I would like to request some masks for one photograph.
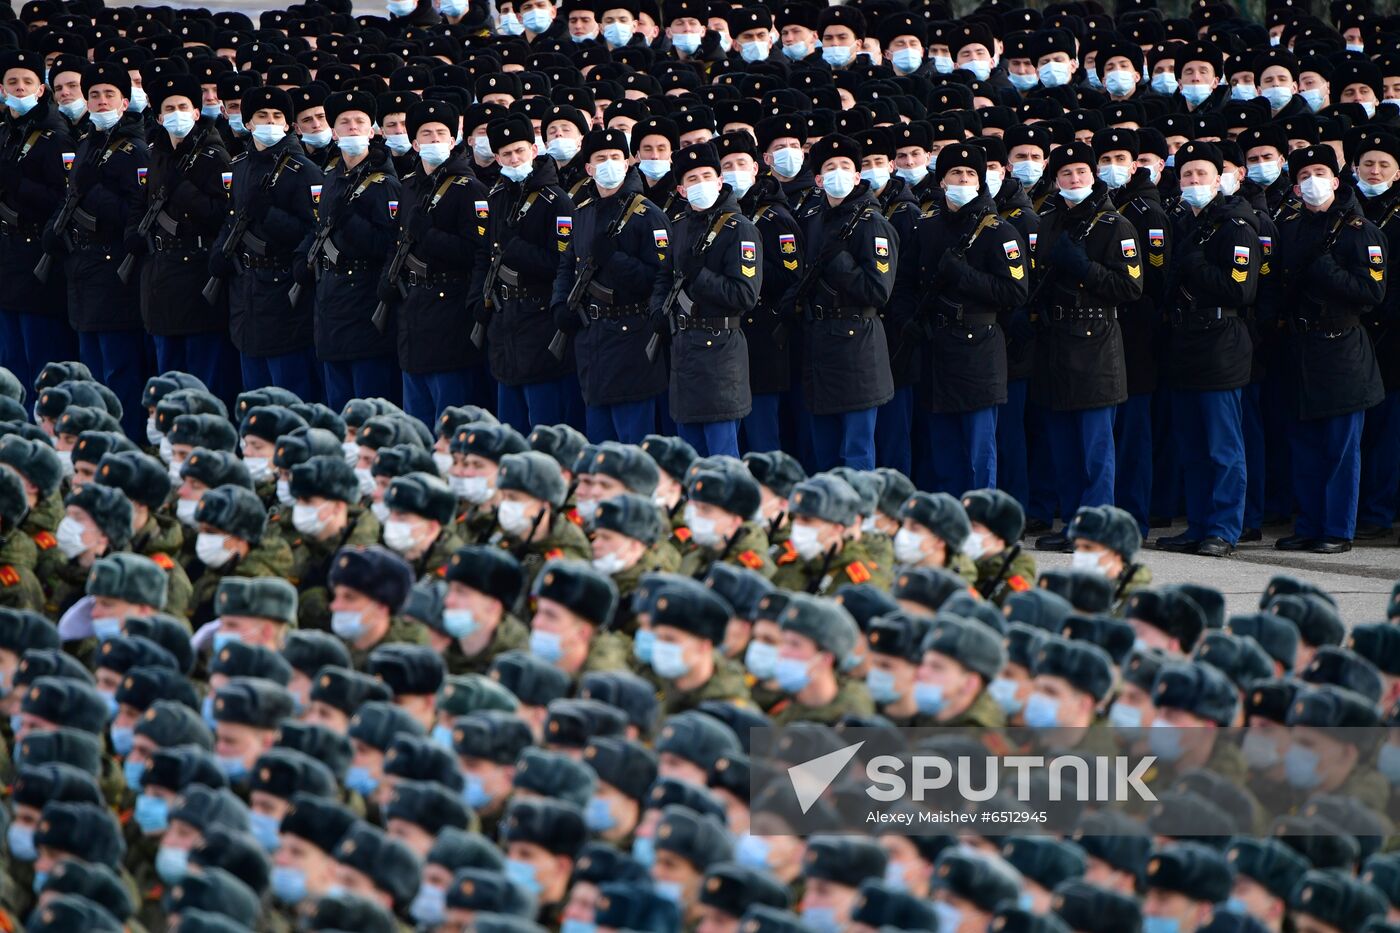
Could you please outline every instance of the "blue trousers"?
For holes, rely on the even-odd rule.
[[[1081,506],[1113,505],[1116,468],[1113,435],[1114,405],[1098,408],[1066,412],[1050,411],[1048,430],[1054,465],[1061,518],[1068,522]]]
[[[997,416],[997,486],[1018,501],[1025,509],[1030,497],[1026,425],[1026,407],[1028,380],[1015,380],[1008,382],[1007,401],[1000,406]]]
[[[1144,538],[1148,536],[1153,467],[1152,393],[1143,393],[1131,396],[1116,408],[1114,418],[1115,461],[1115,501],[1117,506],[1131,514],[1138,524]]]
[[[213,394],[226,402],[231,409],[240,388],[240,376],[237,363],[237,355],[225,333],[204,333],[184,336],[153,336],[157,372],[174,370],[186,372],[199,378]]]
[[[676,423],[679,436],[690,444],[701,457],[720,455],[739,457],[738,436],[739,420],[735,420],[703,423]]]
[[[406,412],[430,425],[435,424],[438,414],[447,406],[476,404],[483,389],[483,366],[423,374],[403,373],[403,406]]]
[[[787,396],[790,407],[795,444],[791,449],[809,476],[819,471],[815,449],[813,417],[807,406],[804,393],[799,382],[795,377],[793,386],[789,391]]]
[[[535,425],[553,425],[565,422],[566,396],[565,378],[551,381],[514,386],[497,383],[497,417],[504,423],[513,427],[523,436],[527,436]]]
[[[35,381],[45,365],[50,362],[72,360],[77,357],[77,339],[64,317],[54,317],[10,311],[0,311],[0,363],[12,372],[29,393],[33,394]]]
[[[1053,523],[1058,507],[1058,495],[1056,463],[1050,437],[1052,411],[1028,399],[1025,426],[1026,431],[1029,493],[1026,508],[1027,518]],[[1066,521],[1073,516],[1068,514]]]
[[[838,465],[844,465],[857,470],[871,470],[875,468],[875,444],[876,408],[871,408],[835,415],[811,415],[811,420],[815,459],[819,470],[826,470]]]
[[[1259,529],[1262,525],[1265,511],[1266,439],[1262,406],[1262,383],[1255,383],[1244,386],[1242,396],[1242,421],[1246,468],[1246,485],[1243,524],[1244,529]]]
[[[322,362],[321,367],[326,390],[327,406],[338,413],[351,398],[385,398],[397,404],[400,398],[402,383],[396,360],[392,356],[351,361]]]
[[[892,468],[912,477],[913,386],[896,389],[891,400],[877,409],[875,432],[876,458],[878,466]]]
[[[1242,529],[1246,486],[1246,463],[1242,421],[1242,389],[1217,391],[1195,391],[1173,390],[1172,408],[1175,440],[1182,469],[1185,493],[1188,538],[1198,540],[1208,537],[1218,537],[1235,544]]]
[[[245,391],[272,385],[280,386],[294,393],[304,402],[321,401],[322,396],[318,368],[312,349],[307,348],[285,354],[263,357],[240,354],[240,368]]]
[[[585,407],[579,381],[576,373],[570,373],[561,380],[563,397],[563,422],[584,434],[586,427],[586,420]]]
[[[1358,521],[1388,528],[1394,523],[1400,503],[1400,427],[1400,390],[1390,390],[1382,403],[1366,412],[1360,450],[1361,456],[1360,498]]]
[[[141,402],[147,373],[145,334],[142,330],[101,331],[79,333],[79,358],[92,372],[95,378],[113,391],[123,406],[122,429],[130,438],[143,438],[147,413]]]
[[[590,442],[617,441],[627,444],[640,444],[647,434],[655,433],[656,400],[655,398],[615,405],[586,407],[586,435]]]
[[[1269,369],[1262,387],[1262,409],[1265,437],[1265,514],[1271,518],[1285,519],[1293,514],[1295,506],[1294,499],[1293,473],[1291,463],[1291,424],[1289,388],[1283,366],[1274,366]]]
[[[1151,513],[1153,517],[1174,518],[1183,512],[1183,483],[1177,445],[1172,439],[1174,394],[1171,390],[1163,388],[1154,393],[1152,405],[1153,437],[1160,440],[1153,448],[1154,464],[1152,479]]]
[[[1361,469],[1360,446],[1364,420],[1364,412],[1306,421],[1291,420],[1290,439],[1294,493],[1298,506],[1295,534],[1310,538],[1324,537],[1351,540],[1355,531]]]
[[[944,492],[959,498],[967,491],[995,487],[998,466],[996,438],[997,408],[993,406],[971,412],[950,414],[929,414],[925,416],[924,455],[931,474],[929,483],[922,488]]]
[[[780,430],[780,402],[782,397],[780,393],[752,395],[752,412],[742,419],[744,438],[744,448],[746,452],[765,452],[783,449]]]

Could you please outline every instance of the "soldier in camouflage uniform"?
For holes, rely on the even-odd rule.
[[[530,634],[524,623],[514,614],[523,586],[523,576],[518,563],[506,552],[488,545],[469,545],[459,549],[449,561],[445,573],[447,590],[443,600],[442,624],[445,635],[450,639],[444,654],[449,674],[486,674],[496,657],[505,652],[525,648]]]
[[[496,483],[500,500],[496,518],[501,532],[492,538],[493,543],[505,548],[520,562],[528,585],[533,583],[545,562],[561,559],[589,560],[592,555],[591,545],[583,531],[564,516],[561,510],[565,500],[566,488],[557,462],[545,454],[528,452],[508,455],[501,459]]]
[[[899,611],[871,620],[866,635],[869,648],[870,668],[866,676],[866,684],[879,713],[899,726],[912,726],[919,712],[915,694],[915,680],[923,655],[923,640],[930,628],[928,621]]]
[[[453,554],[466,543],[458,535],[453,523],[455,500],[449,486],[433,474],[413,473],[393,479],[384,495],[384,504],[390,509],[383,530],[384,544],[407,559],[416,580],[431,576],[441,578]]]
[[[795,554],[789,540],[789,500],[797,484],[807,478],[805,471],[795,458],[783,451],[747,452],[743,459],[750,472],[759,483],[761,492],[760,512],[770,544],[770,554],[776,559],[781,555]]]
[[[703,578],[713,563],[724,562],[744,567],[771,578],[777,570],[769,555],[769,542],[765,533],[751,517],[758,512],[761,497],[759,484],[742,464],[715,460],[690,474],[685,518],[691,534],[690,547],[683,554],[679,573],[696,578]]]
[[[333,879],[333,851],[354,822],[355,816],[342,804],[306,793],[297,793],[291,799],[291,805],[282,819],[279,829],[281,835],[295,837],[302,845],[280,845],[274,854],[271,878],[271,892],[277,913],[295,929],[311,915],[319,898],[326,894]]]
[[[331,631],[347,643],[355,670],[366,670],[370,651],[382,644],[427,644],[427,632],[421,624],[404,619],[396,614],[407,604],[413,583],[411,568],[400,555],[379,546],[365,548],[344,548],[334,556],[328,580],[333,593]]]
[[[684,576],[664,578],[651,600],[650,627],[655,639],[649,664],[662,681],[662,712],[668,716],[698,707],[703,702],[714,700],[746,705],[751,703],[742,668],[737,662],[720,656],[717,648],[722,645],[729,620],[729,608],[713,589]]]
[[[656,435],[647,435],[640,446],[656,462],[659,469],[658,482],[652,498],[664,512],[671,532],[668,542],[676,551],[677,556],[687,547],[691,533],[684,523],[684,507],[685,478],[698,455],[692,446],[679,437]]]
[[[855,647],[858,635],[856,624],[848,612],[834,603],[803,594],[794,594],[780,620],[782,639],[774,674],[778,687],[788,696],[770,711],[775,727],[803,721],[832,725],[848,714],[869,715],[875,713],[875,706],[864,683],[841,676],[842,664]]]
[[[21,526],[21,530],[32,538],[40,555],[56,547],[55,531],[64,515],[64,504],[60,489],[62,474],[61,461],[52,447],[42,441],[27,439],[18,435],[9,435],[0,440],[0,464],[11,468],[21,478],[29,511]]]
[[[195,517],[200,530],[195,550],[203,569],[194,581],[193,610],[190,621],[197,628],[215,617],[214,598],[220,583],[225,577],[290,576],[292,568],[292,554],[289,545],[279,537],[265,535],[266,515],[261,502],[253,492],[240,486],[225,485],[207,492],[200,498]]]
[[[15,472],[0,469],[0,606],[15,609],[42,611],[45,604],[44,593],[35,571],[38,552],[33,540],[21,530],[29,512],[22,481]]]
[[[277,488],[277,472],[274,462],[277,444],[280,438],[297,430],[308,428],[305,420],[289,409],[279,405],[261,405],[249,409],[240,426],[240,453],[254,485],[254,490],[266,509],[271,509],[278,505]]]
[[[185,569],[178,561],[185,533],[177,520],[158,511],[169,496],[171,480],[158,461],[137,451],[125,451],[106,454],[99,463],[94,481],[99,484],[118,488],[126,494],[132,506],[134,531],[129,547],[133,552],[150,558],[165,571],[168,581],[165,610],[173,615],[186,618],[190,612],[193,588]]]
[[[916,492],[907,499],[901,511],[901,527],[894,539],[895,560],[904,568],[922,567],[944,569],[956,574],[971,584],[979,576],[975,564],[962,548],[971,531],[969,519],[961,503],[946,493]]]
[[[545,565],[532,586],[531,596],[536,608],[530,623],[529,649],[532,654],[553,665],[575,681],[584,674],[596,671],[626,670],[630,649],[629,639],[610,629],[618,603],[617,591],[611,580],[582,561],[552,560]]]
[[[298,536],[292,521],[296,498],[291,491],[292,468],[316,456],[330,456],[345,460],[341,438],[327,429],[309,428],[297,434],[285,436],[279,439],[274,450],[272,461],[275,475],[275,504],[269,507],[266,533],[294,539]],[[359,502],[361,495],[357,481],[356,497],[353,501]]]
[[[975,561],[977,573],[975,587],[980,595],[1001,607],[1009,595],[1016,592],[1026,592],[1034,587],[1037,579],[1037,568],[1033,557],[1021,547],[1020,541],[1024,528],[1024,512],[1019,503],[1007,493],[996,489],[984,489],[967,492],[962,501],[970,522],[970,533],[963,546],[963,552]]]
[[[114,488],[90,484],[68,498],[66,514],[56,535],[57,547],[41,553],[37,572],[46,592],[45,614],[57,620],[84,594],[90,569],[103,555],[126,548],[130,538],[132,523],[132,507],[124,493]]]
[[[456,497],[466,503],[466,509],[457,515],[456,521],[465,543],[481,543],[488,540],[496,530],[497,474],[501,458],[509,454],[522,453],[530,449],[524,438],[510,426],[477,422],[460,426],[448,442],[453,462],[448,472],[448,480]]]
[[[1119,752],[1111,732],[1097,726],[1097,709],[1114,686],[1115,671],[1111,657],[1096,644],[1050,636],[1041,641],[1031,660],[1032,690],[1023,712],[1024,723],[1030,728],[1047,731],[1036,734],[1045,749],[1088,756],[1115,755]]]
[[[914,695],[919,714],[914,724],[922,726],[976,726],[990,728],[1002,727],[1007,723],[1002,709],[987,691],[987,687],[1005,665],[1005,651],[998,633],[981,623],[947,615],[938,619],[924,640]]]
[[[890,568],[877,567],[866,552],[851,537],[850,527],[855,524],[860,499],[846,481],[829,474],[823,474],[797,484],[789,501],[792,519],[791,550],[785,548],[778,558],[773,582],[778,588],[826,596],[847,583],[878,582],[877,573],[887,581]]]
[[[600,500],[592,522],[593,539],[591,543],[592,563],[595,568],[608,574],[616,585],[622,600],[627,603],[644,575],[653,572],[675,572],[680,561],[671,562],[666,557],[675,555],[665,541],[667,533],[660,511],[651,500],[630,492]],[[630,636],[636,631],[635,618],[625,608],[618,613],[617,628]]]
[[[1103,575],[1114,582],[1113,611],[1121,616],[1130,594],[1151,585],[1151,570],[1133,561],[1142,544],[1141,530],[1130,514],[1113,506],[1085,507],[1080,508],[1065,530],[1073,552],[1071,567]]]
[[[329,630],[331,597],[327,582],[330,563],[336,553],[344,547],[363,547],[378,543],[381,531],[379,520],[360,503],[359,485],[353,470],[338,453],[332,456],[314,456],[291,467],[289,492],[294,501],[290,528],[284,528],[293,555],[289,577],[297,588],[299,596],[297,611],[299,628]]]

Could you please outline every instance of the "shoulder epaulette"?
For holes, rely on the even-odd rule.
[[[53,534],[46,531],[41,531],[33,535],[33,540],[38,548],[42,550],[47,550],[56,546],[57,542]]]
[[[300,172],[303,164],[300,160],[292,159],[287,162],[286,169],[289,171],[294,172]]]
[[[383,181],[388,177],[386,173],[380,172],[373,172],[365,180],[366,185],[378,183]]]
[[[539,197],[547,203],[552,203],[557,199],[551,187],[547,186],[539,189]]]
[[[236,163],[245,160],[247,157],[247,151],[238,154],[232,157],[231,162]]]
[[[1348,220],[1348,225],[1356,229],[1360,229],[1364,228],[1366,221],[1361,215],[1352,215]]]
[[[151,555],[151,560],[164,570],[169,571],[173,569],[174,563],[167,554],[159,552]]]
[[[453,177],[452,182],[453,185],[466,185],[473,181],[472,177],[468,175],[458,175]]]
[[[0,585],[7,587],[11,587],[17,585],[20,581],[20,576],[13,566],[7,564],[0,567]]]

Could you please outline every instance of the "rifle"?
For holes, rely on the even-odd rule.
[[[174,190],[180,183],[192,167],[201,150],[209,129],[199,133],[198,138],[193,140],[190,150],[177,165],[176,172],[165,181],[152,199],[137,228],[137,234],[144,239],[149,237],[152,228],[164,210]],[[136,256],[129,252],[123,259],[118,268],[118,278],[123,284],[127,283],[135,266]]]
[[[663,302],[662,309],[663,316],[670,322],[672,335],[676,332],[676,323],[672,311],[678,304],[681,308],[681,313],[688,315],[694,304],[684,292],[686,282],[683,276],[676,274],[671,288]],[[661,335],[654,332],[645,347],[645,352],[648,362],[654,362],[661,343]]]
[[[1033,308],[1043,289],[1053,278],[1054,266],[1048,263],[1041,267],[1041,271],[1034,286],[1030,291],[1025,306],[1029,308]],[[1099,219],[1112,212],[1111,206],[1093,214],[1076,232],[1063,234],[1069,237],[1072,242],[1081,243],[1085,241]]]
[[[246,210],[235,215],[234,223],[220,250],[221,257],[230,264],[235,262],[239,250],[252,222],[251,214]],[[290,156],[284,152],[278,159],[273,171],[264,176],[258,187],[258,192],[269,192],[274,188],[282,173],[291,160]],[[213,274],[208,280],[201,293],[205,300],[211,305],[216,304],[224,284],[222,277]]]
[[[64,201],[54,222],[56,230],[66,244],[71,250],[71,239],[67,231],[78,208],[81,197],[77,183],[77,168],[69,180]],[[34,277],[42,284],[47,282],[53,261],[53,255],[46,251],[39,260],[33,270]]]
[[[594,281],[598,271],[595,249],[590,249],[590,255],[578,269],[575,282],[567,298],[567,306],[578,315],[584,327],[588,326],[589,320],[586,309],[586,298],[590,293],[611,305],[613,301],[613,290]],[[631,216],[637,212],[641,196],[634,194],[605,229],[600,240],[605,241],[616,239]],[[563,330],[557,330],[550,343],[550,351],[561,360],[567,336]],[[647,357],[649,362],[654,360],[657,347],[649,340]],[[653,339],[659,343],[659,337],[653,334]]]
[[[924,292],[911,323],[916,325],[916,335],[913,340],[901,333],[900,342],[891,357],[892,365],[899,369],[918,345],[927,340],[932,334],[925,310],[936,301],[948,301],[940,289],[931,289]],[[975,215],[970,228],[947,254],[959,261],[963,259],[980,234],[999,219],[994,208],[987,208]],[[931,281],[933,277],[921,276],[921,281]],[[958,305],[960,318],[962,307]]]
[[[794,306],[802,302],[819,281],[827,263],[843,250],[846,243],[854,233],[857,226],[869,214],[873,212],[868,208],[853,212],[852,217],[842,226],[836,238],[827,242],[827,247],[816,260],[806,267],[794,291]]]

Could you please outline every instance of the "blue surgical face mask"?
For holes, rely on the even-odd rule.
[[[1156,719],[1148,733],[1149,747],[1153,754],[1167,762],[1172,763],[1180,759],[1184,752],[1179,731],[1171,726],[1163,719]]]
[[[938,930],[958,931],[961,927],[962,921],[962,911],[948,902],[942,901],[934,901],[933,905],[938,922]]]
[[[416,0],[387,0],[386,7],[391,16],[398,17],[402,17],[410,15],[416,8]]]
[[[802,149],[795,147],[786,147],[774,151],[770,154],[774,170],[781,176],[787,178],[793,178],[800,172],[804,163],[805,155]]]
[[[594,166],[594,179],[598,187],[609,190],[615,189],[621,186],[626,178],[627,170],[627,165],[625,161],[617,159],[609,159]]]
[[[536,869],[533,864],[515,859],[507,859],[504,872],[507,879],[528,891],[533,895],[538,896],[542,889],[541,885],[536,876]]]
[[[217,726],[217,722],[214,717],[214,699],[212,693],[205,696],[201,702],[201,717],[205,724],[211,731],[215,731]]]
[[[407,134],[387,134],[384,138],[387,147],[394,156],[401,156],[411,150],[412,144]]]
[[[1141,709],[1120,701],[1111,705],[1108,718],[1110,725],[1122,729],[1138,729],[1142,727],[1143,716]]]
[[[653,837],[635,837],[631,850],[632,858],[648,869],[655,864],[655,847]]]
[[[184,111],[173,111],[162,116],[161,121],[163,127],[173,137],[182,139],[193,130],[196,120],[192,113]]]
[[[1037,74],[1009,73],[1008,78],[1013,87],[1019,92],[1023,93],[1033,88],[1039,84],[1039,78]]]
[[[955,64],[951,56],[935,54],[931,56],[934,66],[935,72],[939,74],[951,74],[955,69]]]
[[[898,701],[902,695],[895,685],[895,678],[892,672],[872,667],[868,672],[866,678],[866,685],[875,703],[883,705],[890,704]]]
[[[129,100],[128,112],[141,113],[147,109],[149,102],[148,96],[144,89],[139,87],[132,87]]]
[[[778,658],[778,649],[774,646],[763,642],[753,641],[748,646],[745,652],[744,661],[745,666],[759,681],[765,681],[773,679]]]
[[[643,159],[639,163],[640,169],[645,176],[653,181],[661,179],[671,171],[672,164],[671,160]]]
[[[141,792],[136,799],[133,817],[143,833],[151,835],[163,832],[168,827],[169,819],[169,805],[166,799]]]
[[[861,179],[870,184],[872,190],[877,192],[882,190],[889,180],[891,175],[890,171],[888,167],[879,168],[863,169],[860,174]]]
[[[978,81],[986,81],[989,77],[991,69],[991,62],[988,60],[971,60],[957,65],[957,68],[971,72]]]
[[[478,627],[471,610],[467,609],[453,608],[455,609],[444,609],[442,618],[444,628],[451,637],[460,639],[468,637],[476,631]]]
[[[286,129],[277,125],[263,124],[252,128],[252,136],[257,143],[265,147],[271,147],[281,142],[286,137]]]
[[[1118,189],[1127,183],[1133,171],[1133,167],[1115,164],[1099,165],[1097,172],[1099,178],[1109,189]]]
[[[1048,62],[1038,67],[1038,75],[1042,84],[1048,88],[1062,86],[1068,84],[1070,80],[1070,67],[1068,62]]]
[[[853,48],[849,46],[842,46],[832,45],[822,47],[822,57],[827,64],[833,67],[843,67],[851,62],[853,55]]]
[[[615,827],[617,823],[608,805],[606,798],[593,795],[585,809],[585,822],[587,827],[591,832],[598,833],[604,832]]]
[[[1070,204],[1078,204],[1084,201],[1093,191],[1092,186],[1072,189],[1059,189],[1061,195],[1066,202]]]
[[[314,149],[321,149],[326,147],[331,142],[332,134],[329,129],[319,131],[300,134],[300,139],[302,143]]]
[[[409,909],[410,916],[423,927],[434,928],[443,923],[446,916],[446,889],[435,885],[421,884],[417,894],[411,903]]]
[[[201,106],[200,110],[201,116],[206,118],[215,119],[223,114],[223,108],[221,104],[207,104]]]
[[[218,756],[219,766],[231,783],[237,783],[247,777],[249,769],[241,757],[233,756]]]
[[[707,210],[715,204],[721,192],[720,182],[716,180],[708,180],[689,185],[685,189],[685,195],[692,210],[701,211]]]
[[[80,99],[59,105],[60,112],[71,121],[77,121],[83,114],[86,110],[85,102]]]
[[[1169,95],[1175,93],[1178,87],[1178,82],[1173,72],[1165,71],[1153,75],[1150,81],[1150,85],[1153,91],[1160,94]]]
[[[783,53],[790,61],[799,61],[804,59],[811,53],[811,49],[806,42],[800,41],[785,45],[781,48]]]
[[[364,766],[352,766],[347,769],[344,781],[346,787],[364,797],[369,797],[376,791],[380,783],[379,779],[370,774]]]
[[[1280,110],[1284,107],[1292,100],[1294,93],[1290,88],[1284,87],[1271,87],[1265,89],[1261,92],[1262,96],[1268,101],[1272,110],[1276,111]]]
[[[215,634],[213,641],[213,655],[217,656],[222,652],[224,648],[233,643],[243,641],[240,635],[221,632]]]
[[[370,141],[368,136],[345,136],[338,139],[337,144],[340,152],[348,158],[359,158],[367,153]]]
[[[423,162],[430,167],[436,167],[444,163],[450,157],[452,146],[448,143],[435,142],[419,144],[419,155]]]
[[[943,687],[939,684],[933,684],[920,681],[914,684],[914,700],[920,713],[926,715],[935,715],[942,711],[946,704]]]
[[[303,870],[290,866],[273,866],[270,878],[271,888],[274,898],[285,905],[297,905],[308,896],[306,876]]]
[[[921,166],[900,168],[896,170],[896,175],[911,185],[916,185],[923,181],[928,174],[929,170],[927,166]]]
[[[657,641],[653,647],[651,664],[657,675],[667,680],[674,680],[685,675],[690,669],[690,665],[684,660],[682,648],[678,643]]]
[[[464,780],[463,797],[468,806],[475,810],[483,809],[493,801],[493,795],[488,793],[482,780],[476,774],[467,774]]]
[[[1011,163],[1011,174],[1026,187],[1031,187],[1038,183],[1043,176],[1045,169],[1045,163],[1028,160]]]
[[[1290,746],[1284,756],[1285,779],[1291,786],[1300,790],[1311,790],[1320,785],[1322,777],[1319,771],[1320,759],[1318,753],[1311,749],[1295,744]]]
[[[857,177],[855,173],[844,169],[834,169],[823,173],[822,178],[824,191],[828,196],[839,199],[849,196],[855,187]]]
[[[356,641],[364,636],[365,628],[362,612],[354,611],[333,611],[331,623],[332,632],[341,639],[350,642]]]
[[[772,46],[766,41],[750,41],[741,43],[740,54],[744,61],[751,63],[765,61],[769,56]]]
[[[625,46],[630,40],[633,34],[633,25],[614,22],[604,26],[602,32],[605,39],[609,44],[615,47]]]
[[[1136,76],[1130,71],[1120,69],[1108,73],[1103,79],[1104,88],[1112,95],[1121,97],[1128,94],[1137,84]]]
[[[246,132],[246,128],[242,119],[241,114],[228,114],[227,121],[233,133],[237,135],[242,135]]]
[[[557,162],[566,163],[572,160],[578,153],[580,146],[580,141],[567,137],[558,137],[549,141],[545,148],[546,154]]]
[[[921,50],[913,48],[904,48],[892,52],[891,61],[895,69],[904,74],[908,74],[917,70],[922,66],[924,59]]]
[[[1255,183],[1265,186],[1272,185],[1279,177],[1281,173],[1281,162],[1272,159],[1248,165],[1246,172],[1247,178]]]
[[[142,781],[147,769],[147,762],[127,760],[123,764],[123,772],[124,784],[129,791],[139,794],[142,789]]]
[[[21,116],[26,114],[32,110],[36,105],[38,101],[37,95],[25,97],[17,97],[12,95],[6,94],[4,98],[4,102],[7,107]]]
[[[564,919],[560,928],[560,933],[597,933],[598,929],[596,923],[572,919]]]
[[[1246,101],[1251,100],[1259,96],[1259,92],[1253,84],[1237,84],[1231,86],[1231,100],[1238,101]]]
[[[40,872],[36,871],[33,878],[32,885],[32,891],[37,895],[41,893],[44,889],[50,876],[50,872]]]
[[[1023,705],[1018,698],[1019,684],[1008,678],[995,678],[988,687],[988,692],[997,703],[1006,715],[1010,716],[1020,712]]]
[[[722,175],[724,183],[729,184],[736,196],[742,198],[752,187],[754,180],[754,176],[751,172],[725,171]]]
[[[771,844],[766,838],[746,834],[740,836],[735,847],[735,860],[744,865],[756,870],[766,870],[768,866],[768,861],[771,851]]]
[[[671,37],[671,42],[674,48],[683,53],[689,55],[693,54],[697,51],[703,37],[702,33],[679,33]]]
[[[473,155],[481,162],[490,162],[493,158],[493,153],[490,145],[489,138],[486,134],[481,134],[473,139],[472,144]]]
[[[779,657],[776,664],[774,675],[780,689],[787,693],[798,693],[807,687],[810,682],[810,674],[808,660]]]
[[[271,815],[254,811],[249,814],[250,831],[261,847],[268,853],[275,853],[280,846],[280,821]]]
[[[598,32],[592,32],[581,35],[576,35],[571,33],[569,37],[572,42],[576,44],[583,44],[583,43],[596,40],[598,36]]]
[[[514,166],[501,166],[501,175],[512,182],[518,183],[522,182],[533,172],[533,164],[530,160]]]
[[[801,912],[802,923],[817,933],[839,933],[844,927],[838,920],[833,907],[817,907],[805,907]]]
[[[521,22],[526,30],[537,34],[546,32],[552,24],[553,20],[552,16],[544,9],[536,8],[525,12],[521,16]]]
[[[1388,742],[1381,746],[1378,755],[1378,769],[1392,786],[1400,785],[1400,746]]]
[[[978,186],[950,185],[945,188],[945,196],[948,202],[955,207],[961,208],[977,197],[979,190]]]
[[[1180,86],[1180,91],[1184,99],[1193,106],[1197,106],[1204,102],[1213,92],[1213,88],[1208,85],[1202,84],[1188,84]]]
[[[1374,198],[1383,195],[1391,189],[1393,182],[1388,181],[1377,184],[1369,183],[1358,179],[1357,184],[1358,190],[1365,196],[1369,198]]]
[[[1039,729],[1059,727],[1059,702],[1045,694],[1037,691],[1032,693],[1028,700],[1024,715],[1024,720],[1028,726]]]
[[[1176,918],[1152,916],[1143,916],[1142,933],[1180,933],[1180,922]]]
[[[634,637],[633,648],[633,655],[644,663],[650,664],[652,659],[654,647],[656,642],[654,633],[648,629],[639,629]]]
[[[122,116],[122,111],[114,111],[94,112],[90,113],[90,119],[94,127],[101,132],[105,132],[113,128],[120,120]]]
[[[33,827],[16,824],[11,824],[7,831],[6,837],[11,857],[18,861],[28,863],[37,861],[37,851],[34,840],[35,831]]]
[[[449,751],[453,749],[453,734],[451,728],[440,723],[434,726],[431,731],[430,736],[435,743]]]
[[[1300,92],[1300,95],[1314,113],[1322,109],[1325,103],[1325,97],[1323,89],[1308,89]]]
[[[158,850],[155,859],[154,866],[160,878],[168,885],[175,885],[184,879],[188,871],[189,850],[172,848],[162,845]]]
[[[498,30],[501,35],[514,36],[523,34],[524,27],[520,19],[513,13],[501,14]],[[444,16],[457,16],[466,10],[463,2],[459,12],[448,12],[449,4],[443,4],[441,10]],[[458,4],[454,2],[450,5],[453,10],[458,9]]]
[[[529,640],[529,645],[531,653],[552,664],[556,664],[562,657],[562,643],[559,635],[555,633],[542,631],[532,631]]]
[[[1182,199],[1193,208],[1199,210],[1203,208],[1213,200],[1216,192],[1211,186],[1201,185],[1186,186],[1181,189]]]

